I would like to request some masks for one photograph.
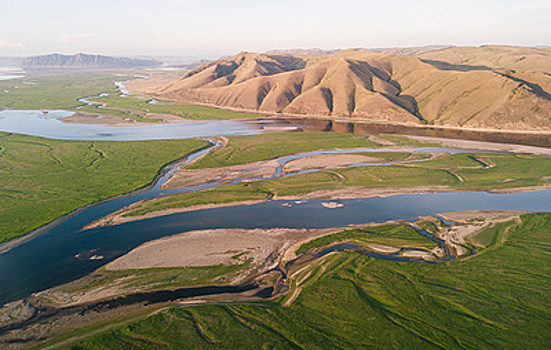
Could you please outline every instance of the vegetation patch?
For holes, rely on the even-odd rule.
[[[379,225],[372,227],[368,227],[342,231],[315,239],[301,245],[296,251],[297,255],[310,249],[323,247],[337,242],[350,241],[364,245],[373,244],[379,244],[392,247],[411,247],[432,249],[437,246],[434,242],[428,238],[419,234],[412,228],[406,225]]]
[[[551,293],[551,253],[551,214],[530,214],[521,217],[522,222],[514,225],[508,232],[507,239],[502,245],[470,259],[440,264],[416,264],[377,260],[358,254],[342,252],[329,256],[309,274],[300,276],[302,289],[296,300],[286,307],[269,304],[265,306],[240,304],[198,306],[170,309],[90,337],[74,344],[74,349],[133,348],[156,348],[163,349],[182,348],[317,348],[324,349],[345,348],[410,349],[519,348],[546,349],[551,340],[548,330],[551,325],[551,302],[547,296]],[[197,329],[197,322],[212,342],[208,342]]]
[[[191,152],[207,146],[208,141],[191,139],[179,140],[117,142],[105,141],[68,141],[54,140],[16,134],[0,133],[0,241],[5,241],[22,235],[84,205],[105,199],[146,186],[153,180],[163,166]]]
[[[115,92],[116,88],[112,81],[116,79],[125,79],[125,77],[118,77],[113,73],[100,75],[96,74],[69,74],[54,76],[49,76],[15,80],[0,81],[0,108],[17,109],[70,109],[84,104],[77,99],[89,96],[96,95],[105,92]],[[33,84],[25,84],[24,81],[29,81]]]
[[[163,100],[158,103],[148,103],[151,99],[146,97],[138,96],[129,96],[121,97],[116,94],[108,94],[110,95],[90,100],[92,101],[106,104],[105,113],[109,112],[112,109],[123,109],[130,110],[137,114],[144,114],[149,113],[173,115],[190,120],[242,119],[247,118],[258,118],[262,116],[258,114],[254,114],[237,112],[216,108],[188,104],[180,102],[168,101]],[[102,111],[99,108],[97,112]]]
[[[296,153],[326,149],[367,148],[375,148],[381,145],[370,141],[368,136],[336,133],[274,133],[272,134],[237,136],[228,137],[228,144],[224,147],[217,150],[209,154],[199,161],[189,167],[193,169],[204,168],[212,168],[240,164],[269,159]]]

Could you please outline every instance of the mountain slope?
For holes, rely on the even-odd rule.
[[[54,54],[28,57],[22,61],[22,68],[76,68],[99,69],[121,69],[141,67],[148,67],[161,65],[161,63],[155,60],[137,59],[96,55],[91,55],[81,53],[73,55],[68,55]]]
[[[192,70],[175,82],[148,92],[162,98],[204,103],[233,108],[271,113],[352,117],[395,122],[420,123],[465,127],[526,130],[551,130],[551,76],[548,71],[551,50],[528,49],[524,59],[507,57],[509,49],[500,57],[492,57],[486,48],[480,48],[479,60],[452,60],[454,50],[464,48],[452,48],[424,54],[419,57],[376,53],[359,50],[347,50],[325,55],[300,55],[241,53],[234,57],[207,63]]]

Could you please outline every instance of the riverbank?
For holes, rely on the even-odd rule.
[[[297,153],[277,158],[222,167],[204,167],[204,164],[216,163],[211,160],[223,157],[218,153],[234,155],[230,148],[241,149],[241,145],[235,142],[210,154],[210,158],[176,172],[162,187],[166,190],[179,189],[183,192],[191,191],[196,194],[186,193],[135,203],[86,226],[87,229],[109,225],[114,225],[190,211],[226,207],[236,205],[252,205],[267,200],[297,201],[312,199],[324,199],[331,200],[378,197],[415,193],[427,193],[461,191],[482,191],[496,193],[507,193],[537,191],[551,188],[547,168],[550,162],[551,149],[458,140],[420,139],[425,142],[430,141],[430,147],[413,147],[406,145],[387,144],[385,148],[326,150]],[[459,147],[450,149],[434,147],[436,141]],[[248,156],[255,157],[254,148],[248,146]],[[537,155],[537,157],[525,156],[515,152]],[[389,140],[375,138],[381,142]]]
[[[117,142],[62,141],[23,135],[1,133],[0,146],[3,152],[0,164],[3,170],[0,174],[6,196],[2,197],[2,209],[0,213],[0,241],[7,241],[27,234],[51,222],[76,210],[83,211],[82,207],[108,199],[147,186],[158,176],[162,167],[185,155],[205,147],[207,140],[149,141],[129,143]],[[5,251],[5,246],[1,245],[0,250]]]
[[[378,197],[386,197],[404,194],[449,192],[454,190],[444,186],[420,186],[422,187],[372,189],[358,188],[352,187],[338,190],[328,191],[318,191],[298,196],[273,196],[268,200],[299,202],[311,199],[325,199],[330,200],[367,198]],[[105,226],[116,225],[174,214],[209,209],[237,206],[245,206],[258,204],[267,201],[263,200],[235,201],[226,203],[194,205],[187,207],[166,209],[147,213],[142,215],[127,216],[126,214],[154,200],[139,202],[133,204],[87,225],[82,229],[87,230]]]
[[[148,242],[84,278],[34,295],[27,301],[8,305],[3,311],[5,315],[8,310],[14,319],[4,320],[0,326],[0,343],[12,348],[14,344],[35,344],[45,338],[49,339],[83,327],[97,327],[98,323],[169,305],[225,304],[229,302],[257,302],[269,298],[274,302],[290,306],[317,277],[315,271],[339,254],[323,248],[348,242],[358,244],[363,248],[341,256],[361,256],[366,249],[384,257],[398,254],[412,261],[434,261],[434,255],[448,254],[452,257],[468,258],[476,256],[469,250],[456,248],[473,244],[479,248],[478,254],[492,246],[503,244],[507,238],[503,230],[493,232],[492,228],[505,224],[504,229],[515,223],[521,213],[514,211],[473,211],[446,214],[446,219],[454,222],[448,228],[438,217],[428,216],[411,223],[399,220],[359,225],[352,227],[317,230],[271,229],[240,230],[232,229],[192,231]],[[444,241],[452,249],[447,253],[443,252],[440,246],[412,229],[409,225],[431,231],[437,239]],[[201,269],[212,272],[199,278]],[[491,243],[478,243],[479,238]],[[358,232],[355,236],[346,232]],[[132,317],[125,322],[133,322]]]

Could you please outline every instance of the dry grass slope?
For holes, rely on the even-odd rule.
[[[164,98],[212,104],[225,107],[274,113],[350,117],[396,122],[430,124],[463,127],[524,130],[551,130],[551,50],[512,47],[445,48],[444,49],[421,54],[417,57],[353,50],[347,50],[321,55],[261,54],[243,52],[231,58],[217,60],[195,68],[174,82],[145,92]]]

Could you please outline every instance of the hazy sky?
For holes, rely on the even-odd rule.
[[[78,52],[115,55],[171,55],[213,57],[232,54],[242,51],[264,51],[276,48],[327,48],[419,46],[433,44],[476,45],[486,44],[551,45],[551,0],[409,0],[381,1],[359,0],[285,0],[265,2],[257,0],[149,0],[1,0],[0,5],[0,56],[30,55],[57,52],[71,54]]]

